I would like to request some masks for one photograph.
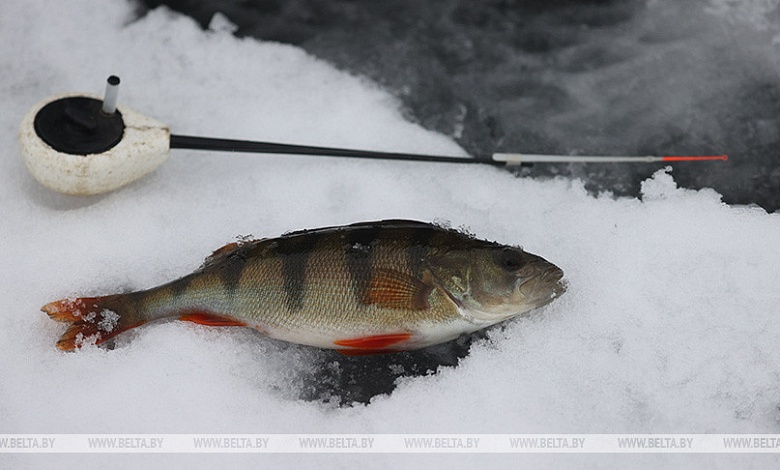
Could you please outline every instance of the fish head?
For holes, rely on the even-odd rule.
[[[428,266],[436,282],[464,312],[478,320],[495,323],[526,312],[549,303],[564,292],[566,288],[561,269],[541,257],[524,251],[518,247],[492,246],[481,248],[471,248],[449,251],[430,260]]]

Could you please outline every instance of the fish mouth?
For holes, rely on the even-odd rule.
[[[562,280],[564,275],[563,271],[556,266],[549,266],[542,273],[527,280],[518,286],[518,290],[531,302],[539,306],[544,305],[548,303],[565,292],[567,286],[566,282]]]

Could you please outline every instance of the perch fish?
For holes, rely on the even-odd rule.
[[[388,220],[293,232],[277,238],[235,242],[216,250],[197,271],[173,282],[147,290],[96,297],[86,297],[53,301],[42,308],[52,319],[71,324],[56,344],[60,350],[73,350],[88,344],[100,344],[127,330],[156,320],[175,319],[213,326],[242,326],[254,328],[271,338],[333,350],[349,355],[386,353],[418,349],[445,342],[550,303],[565,290],[561,268],[520,248],[477,239],[463,232],[427,223],[402,220]]]

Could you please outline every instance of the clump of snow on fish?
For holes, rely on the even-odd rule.
[[[178,151],[155,173],[111,195],[76,199],[50,193],[28,176],[16,149],[16,125],[28,108],[42,97],[69,91],[100,92],[104,78],[114,72],[123,78],[120,102],[171,125],[176,133],[441,154],[463,154],[452,141],[404,121],[396,101],[372,84],[336,70],[293,47],[234,38],[223,30],[202,32],[193,21],[160,8],[135,21],[130,3],[83,0],[66,3],[35,0],[5,4],[0,20],[1,92],[7,109],[0,116],[0,141],[7,154],[0,162],[0,194],[4,220],[0,230],[4,304],[0,334],[0,433],[66,433],[495,432],[499,433],[634,432],[777,432],[780,400],[780,329],[776,309],[780,302],[780,216],[751,208],[725,206],[712,190],[692,191],[676,187],[673,170],[661,170],[643,185],[643,200],[590,196],[580,182],[523,180],[493,168]],[[149,288],[193,271],[210,251],[242,235],[275,236],[290,230],[397,217],[449,221],[487,239],[519,245],[560,265],[570,283],[567,294],[540,310],[490,331],[455,368],[443,368],[435,375],[402,379],[392,395],[376,397],[370,405],[339,409],[327,404],[299,401],[293,383],[318,362],[319,351],[275,342],[248,330],[173,323],[144,326],[119,339],[113,351],[93,347],[66,355],[53,346],[62,329],[38,309],[56,298]],[[61,466],[78,462],[54,455],[41,457]],[[452,468],[467,468],[470,459],[450,460]]]

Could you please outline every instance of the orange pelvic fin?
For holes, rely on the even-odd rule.
[[[338,349],[339,353],[350,356],[355,355],[363,355],[380,354],[396,352],[399,351],[388,347],[407,340],[413,335],[410,333],[398,333],[396,334],[378,335],[359,338],[333,341],[336,346],[343,346],[350,349]]]
[[[340,349],[336,351],[345,356],[361,356],[372,355],[387,354],[401,352],[401,350],[387,349]]]
[[[375,304],[382,307],[390,308],[420,310],[430,308],[428,298],[433,290],[433,286],[411,275],[392,269],[379,269],[372,277],[364,296],[364,304]]]
[[[230,317],[216,314],[206,311],[190,311],[182,314],[178,319],[182,321],[188,321],[202,325],[213,326],[247,326],[247,324]]]
[[[65,299],[49,303],[41,309],[54,320],[71,324],[57,342],[57,347],[62,350],[73,350],[89,344],[100,344],[117,335],[127,330],[142,325],[144,321],[135,320],[133,315],[127,315],[127,303],[124,295],[111,295],[103,297],[89,297],[73,299]]]

